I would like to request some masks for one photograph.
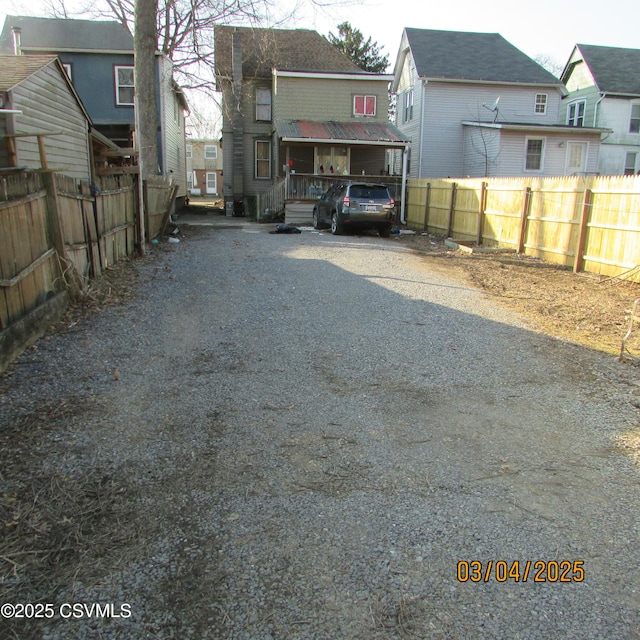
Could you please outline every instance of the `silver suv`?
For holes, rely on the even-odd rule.
[[[395,213],[395,203],[386,185],[381,184],[358,182],[348,182],[346,183],[336,183],[325,192],[318,201],[313,210],[313,228],[320,229],[329,225],[334,236],[348,230],[353,229],[373,228],[377,230],[382,237],[389,237]]]

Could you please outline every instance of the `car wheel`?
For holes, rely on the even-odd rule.
[[[385,238],[390,237],[391,233],[391,228],[387,226],[383,227],[380,227],[378,231],[380,236]]]
[[[313,225],[314,229],[322,229],[323,227],[324,226],[320,223],[319,214],[317,208],[313,208]]]
[[[342,232],[342,227],[339,222],[338,219],[338,215],[337,213],[333,213],[331,220],[331,233],[334,235],[340,235]]]

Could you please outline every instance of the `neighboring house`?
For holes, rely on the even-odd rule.
[[[21,168],[38,169],[45,167],[76,178],[88,180],[92,179],[90,140],[90,120],[59,59],[54,56],[24,56],[0,55],[0,174]]]
[[[0,53],[27,55],[53,54],[59,57],[86,109],[96,130],[131,154],[135,155],[134,64],[133,37],[122,25],[114,21],[99,21],[7,16],[0,37]],[[159,123],[158,146],[158,172],[165,175],[172,175],[180,187],[178,197],[183,199],[186,193],[185,122],[186,101],[182,92],[173,79],[171,61],[157,53],[157,90]],[[116,167],[112,171],[121,171],[122,167]],[[103,173],[110,173],[106,167]]]
[[[222,194],[222,151],[218,140],[187,138],[186,150],[188,191],[190,195],[209,197],[217,197]]]
[[[604,175],[620,174],[631,175],[640,173],[640,49],[634,49],[576,44],[561,77],[568,91],[562,102],[561,115],[562,121],[574,127],[600,127],[612,130],[609,135],[603,136],[599,161],[599,172]]]
[[[471,33],[405,28],[394,72],[393,90],[397,95],[397,127],[412,140],[409,175],[414,178],[431,177],[540,176],[596,173],[602,128],[586,127],[580,131],[559,123],[559,109],[565,89],[560,81],[496,33]]]
[[[325,176],[351,175],[380,176],[388,173],[387,150],[406,147],[406,138],[388,121],[390,75],[365,73],[317,32],[308,30],[255,29],[217,26],[215,30],[215,64],[217,88],[223,95],[223,115],[224,195],[227,207],[232,206],[236,214],[255,208],[256,195],[266,192],[286,175]],[[316,198],[315,187],[310,186],[302,196]]]

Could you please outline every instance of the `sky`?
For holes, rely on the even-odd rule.
[[[417,0],[317,0],[296,0],[299,4],[295,11],[295,18],[285,26],[314,29],[323,35],[330,33],[338,34],[337,24],[346,21],[382,47],[382,54],[389,54],[389,72],[392,72],[404,27],[459,31],[496,32],[529,56],[535,58],[540,54],[548,56],[563,67],[576,43],[635,48],[640,48],[640,3],[636,0],[539,0],[525,3],[512,0],[438,0],[430,3]],[[0,23],[4,23],[5,13],[47,16],[49,0],[1,0]],[[275,0],[275,6],[280,8],[295,0]],[[65,0],[67,5],[81,0]],[[331,1],[331,6],[320,6]]]

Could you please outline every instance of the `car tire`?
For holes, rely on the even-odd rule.
[[[386,238],[390,237],[391,233],[391,228],[387,226],[383,227],[380,227],[378,230],[380,237]]]
[[[338,214],[334,212],[332,215],[331,222],[331,233],[334,235],[338,235],[342,234],[342,226],[339,222],[338,218]]]
[[[317,230],[322,228],[322,226],[319,220],[319,216],[318,211],[316,206],[313,210],[313,228]]]

